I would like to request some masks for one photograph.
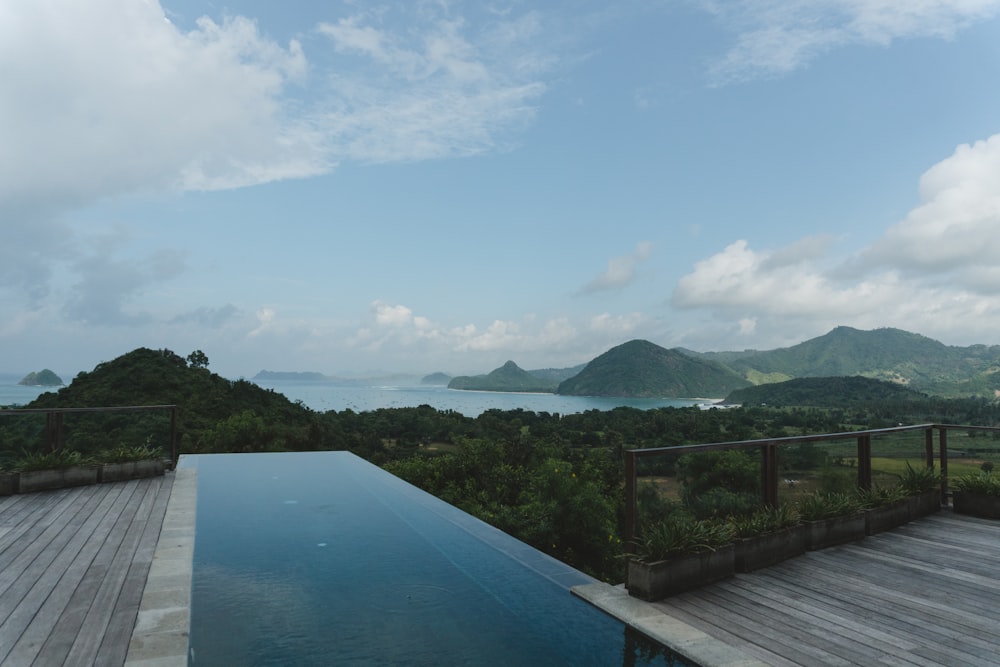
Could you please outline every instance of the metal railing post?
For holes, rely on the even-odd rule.
[[[948,500],[948,455],[947,432],[947,427],[942,425],[938,427],[939,429],[939,447],[941,486],[941,504],[946,504]]]
[[[636,456],[634,452],[626,450],[624,454],[625,514],[624,518],[625,524],[624,528],[625,546],[626,553],[632,553],[636,536],[637,520],[637,497]]]

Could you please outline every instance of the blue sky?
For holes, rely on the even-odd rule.
[[[955,345],[1000,341],[1000,0],[811,0],[591,2],[312,2],[121,0],[0,2],[0,371],[76,373],[140,346],[207,353],[213,370],[229,377],[251,376],[262,369],[365,375],[385,372],[479,374],[512,359],[524,368],[575,366],[633,337],[698,350],[773,349],[822,335],[837,325],[903,328]]]

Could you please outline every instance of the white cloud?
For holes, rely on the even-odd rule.
[[[621,289],[631,284],[635,277],[637,266],[650,257],[652,250],[652,244],[647,241],[640,241],[636,246],[634,253],[616,257],[610,259],[606,269],[583,287],[581,291],[586,293],[609,290]]]
[[[994,135],[986,140],[959,146],[951,156],[932,167],[922,177],[920,183],[921,203],[909,213],[905,219],[888,230],[883,238],[861,254],[853,268],[892,266],[910,275],[948,274],[951,281],[971,290],[995,294],[1000,290],[1000,276],[997,269],[997,259],[1000,253],[1000,135]]]
[[[803,322],[820,329],[843,324],[865,328],[893,326],[954,341],[975,342],[994,338],[1000,323],[1000,268],[996,265],[1000,243],[1000,134],[983,141],[958,147],[953,155],[930,168],[920,180],[921,202],[902,221],[888,228],[882,237],[853,256],[844,258],[833,255],[835,248],[831,237],[809,237],[775,250],[753,250],[745,239],[732,243],[719,253],[696,263],[691,272],[681,278],[673,292],[672,304],[681,309],[705,309],[739,321],[742,334],[771,336],[779,326],[798,326]]]
[[[836,48],[852,45],[888,47],[895,40],[925,37],[950,39],[960,30],[976,22],[994,17],[1000,10],[1000,0],[915,0],[908,2],[893,0],[737,0],[702,0],[701,6],[732,27],[738,35],[736,45],[713,66],[711,73],[715,82],[721,84],[760,77],[783,75],[801,68],[818,56]]]

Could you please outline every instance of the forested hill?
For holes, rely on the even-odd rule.
[[[722,397],[750,383],[734,372],[708,360],[695,358],[674,350],[669,350],[644,340],[633,340],[613,348],[590,362],[578,375],[564,381],[559,385],[557,393],[565,395],[672,398]]]
[[[771,406],[824,407],[836,408],[865,406],[877,402],[927,400],[927,396],[894,383],[856,376],[842,377],[801,378],[781,382],[743,388],[733,392],[726,398],[726,402],[751,406],[767,405]]]
[[[863,331],[841,325],[824,335],[790,347],[766,351],[691,353],[699,358],[718,362],[725,365],[754,384],[804,377],[862,376],[895,382],[916,390],[943,396],[993,395],[1000,387],[1000,346],[977,345],[966,347],[949,346],[919,334],[891,328]]]
[[[182,451],[240,451],[251,444],[260,448],[262,441],[280,449],[313,449],[310,424],[315,413],[281,394],[244,380],[231,381],[207,370],[207,358],[196,358],[192,363],[171,351],[140,348],[112,360],[99,364],[92,371],[79,373],[70,384],[56,392],[42,394],[27,406],[31,408],[68,407],[91,407],[174,404],[180,406],[178,427],[183,439]],[[119,417],[118,421],[130,424],[129,428],[114,436],[132,445],[140,443],[151,433],[161,440],[165,440],[165,431],[160,427],[142,432],[143,424]],[[167,419],[168,415],[148,415],[147,423],[155,418]]]
[[[485,375],[473,376],[461,376],[453,378],[448,384],[448,388],[467,390],[520,392],[541,392],[550,393],[554,391],[558,383],[554,380],[539,378],[529,372],[522,369],[512,361],[508,361],[501,367]]]

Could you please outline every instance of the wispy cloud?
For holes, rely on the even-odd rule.
[[[651,256],[652,250],[652,244],[647,241],[642,241],[637,244],[634,252],[630,254],[614,257],[608,261],[607,268],[584,286],[580,292],[587,293],[621,289],[629,285],[635,279],[637,267]]]
[[[895,0],[709,0],[703,0],[700,5],[737,33],[737,44],[711,67],[711,77],[717,85],[750,79],[784,75],[807,65],[815,58],[834,49],[851,45],[888,46],[896,40],[925,37],[950,39],[960,30],[976,22],[995,17],[1000,9],[999,0],[916,0],[912,2],[899,2]]]

